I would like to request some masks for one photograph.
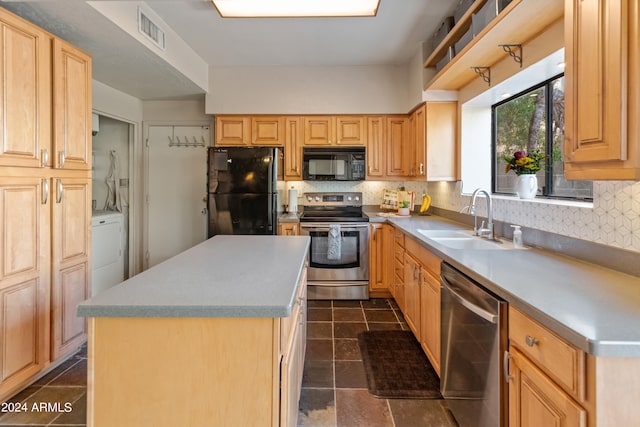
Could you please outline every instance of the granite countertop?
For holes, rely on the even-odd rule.
[[[82,317],[286,317],[291,315],[298,284],[302,276],[308,253],[310,238],[305,236],[215,236],[171,258],[80,304],[78,308],[78,315]]]
[[[377,217],[375,212],[369,212],[372,221],[387,221],[412,237],[445,261],[512,305],[546,326],[579,348],[593,355],[608,357],[640,357],[640,278],[566,256],[556,252],[534,248],[511,250],[467,250],[453,249],[421,235],[419,229],[446,229],[469,230],[467,226],[436,216],[421,217],[414,215],[410,217]]]

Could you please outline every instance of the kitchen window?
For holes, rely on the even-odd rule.
[[[513,194],[515,190],[517,174],[506,171],[505,155],[513,156],[514,152],[523,150],[529,153],[536,150],[545,155],[547,160],[544,166],[537,174],[540,189],[537,196],[567,199],[592,200],[593,188],[592,181],[573,181],[564,178],[563,148],[564,132],[564,75],[559,75],[500,102],[492,105],[492,147],[493,151],[492,180],[493,193],[502,194]]]

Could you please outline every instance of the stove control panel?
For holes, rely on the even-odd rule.
[[[336,192],[326,193],[322,193],[305,193],[304,198],[305,202],[305,206],[334,206],[338,207],[343,206],[355,206],[359,207],[362,206],[362,192]]]

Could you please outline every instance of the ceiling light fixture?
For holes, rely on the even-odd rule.
[[[249,18],[266,17],[270,18],[311,17],[353,17],[376,16],[380,0],[263,0],[211,0],[222,17],[240,17]]]

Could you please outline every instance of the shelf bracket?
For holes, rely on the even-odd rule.
[[[490,87],[490,80],[491,82],[490,73],[490,67],[471,67],[477,75],[478,74]]]
[[[521,44],[499,44],[498,46],[502,47],[504,51],[508,53],[512,57],[516,63],[520,65],[520,68],[522,68],[523,49]]]

